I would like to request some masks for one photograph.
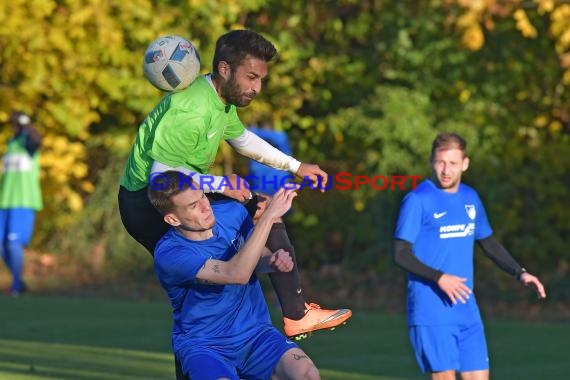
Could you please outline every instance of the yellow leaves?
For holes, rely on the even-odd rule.
[[[538,128],[543,128],[547,126],[549,119],[550,118],[546,115],[542,114],[543,115],[538,115],[534,120],[534,125]]]
[[[550,13],[554,8],[554,1],[552,0],[535,0],[538,6],[538,13],[542,15],[546,13]]]
[[[483,30],[481,24],[484,8],[485,10],[485,2],[481,0],[482,1],[475,1],[471,2],[459,1],[461,5],[468,8],[466,12],[459,16],[455,23],[462,33],[462,37],[461,39],[464,46],[473,51],[480,50],[485,41]]]
[[[566,52],[570,49],[570,4],[562,4],[552,11],[551,16],[551,25],[550,30],[553,35],[557,38],[556,45],[556,49],[559,54],[562,54]]]
[[[470,8],[472,11],[476,12],[481,13],[486,9],[490,2],[489,0],[460,0],[458,1],[460,5],[466,8]]]
[[[513,16],[516,21],[516,26],[519,31],[521,31],[522,35],[527,38],[537,38],[537,31],[531,23],[526,13],[523,9],[519,9],[514,12]]]
[[[354,203],[354,207],[355,211],[360,212],[364,211],[366,205],[364,201],[360,200],[356,200]]]
[[[54,28],[49,31],[47,43],[51,46],[65,53],[73,51],[73,46],[66,33],[66,31],[56,28]]]
[[[551,122],[549,126],[549,131],[553,133],[557,133],[561,131],[563,127],[562,123],[560,121],[556,120],[555,120]]]
[[[88,172],[88,167],[85,162],[86,154],[86,148],[82,143],[72,142],[65,136],[51,134],[47,134],[43,140],[43,144],[41,160],[41,164],[44,175],[44,192],[50,194],[50,198],[55,198],[59,205],[67,208],[72,211],[80,211],[83,207],[83,200],[80,191],[87,192],[93,191],[93,184],[86,180]],[[77,182],[80,188],[77,190],[73,187]]]
[[[570,69],[569,69],[565,71],[563,77],[563,84],[567,86],[570,86]]]
[[[469,49],[473,51],[477,51],[477,50],[481,49],[484,44],[485,40],[483,32],[481,26],[477,24],[474,24],[465,29],[462,39],[463,44]]]
[[[467,89],[463,89],[460,93],[459,95],[459,99],[461,103],[465,103],[469,100],[471,96],[471,92],[468,90]]]

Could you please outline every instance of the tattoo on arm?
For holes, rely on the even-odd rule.
[[[216,273],[220,273],[220,269],[218,264],[214,264],[213,266],[212,264],[212,271]]]
[[[308,359],[307,355],[305,355],[293,354],[294,361],[295,360],[297,360]]]

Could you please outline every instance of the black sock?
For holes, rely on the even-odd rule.
[[[273,252],[282,249],[290,253],[294,263],[293,271],[287,272],[277,272],[269,273],[270,280],[281,304],[283,316],[295,320],[301,319],[305,314],[305,302],[301,287],[299,273],[294,248],[290,242],[284,223],[274,223],[270,232],[266,246]]]

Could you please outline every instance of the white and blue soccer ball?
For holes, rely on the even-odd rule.
[[[192,82],[200,73],[200,58],[196,49],[192,43],[183,37],[172,35],[158,38],[149,45],[144,56],[144,73],[147,79],[156,87],[165,91],[179,91],[189,86]]]

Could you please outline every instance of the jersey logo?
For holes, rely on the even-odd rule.
[[[471,220],[474,220],[476,216],[476,210],[474,205],[465,205],[465,209],[467,213]]]
[[[239,250],[243,245],[245,241],[245,240],[242,235],[238,232],[236,235],[236,236],[231,242],[232,245],[236,251],[240,251]]]
[[[461,224],[441,226],[439,230],[440,234],[440,239],[461,238],[473,235],[475,230],[475,223],[471,223],[467,224]]]
[[[433,215],[434,219],[438,219],[444,216],[444,214],[445,216],[447,212],[442,212],[440,213],[434,213]]]

